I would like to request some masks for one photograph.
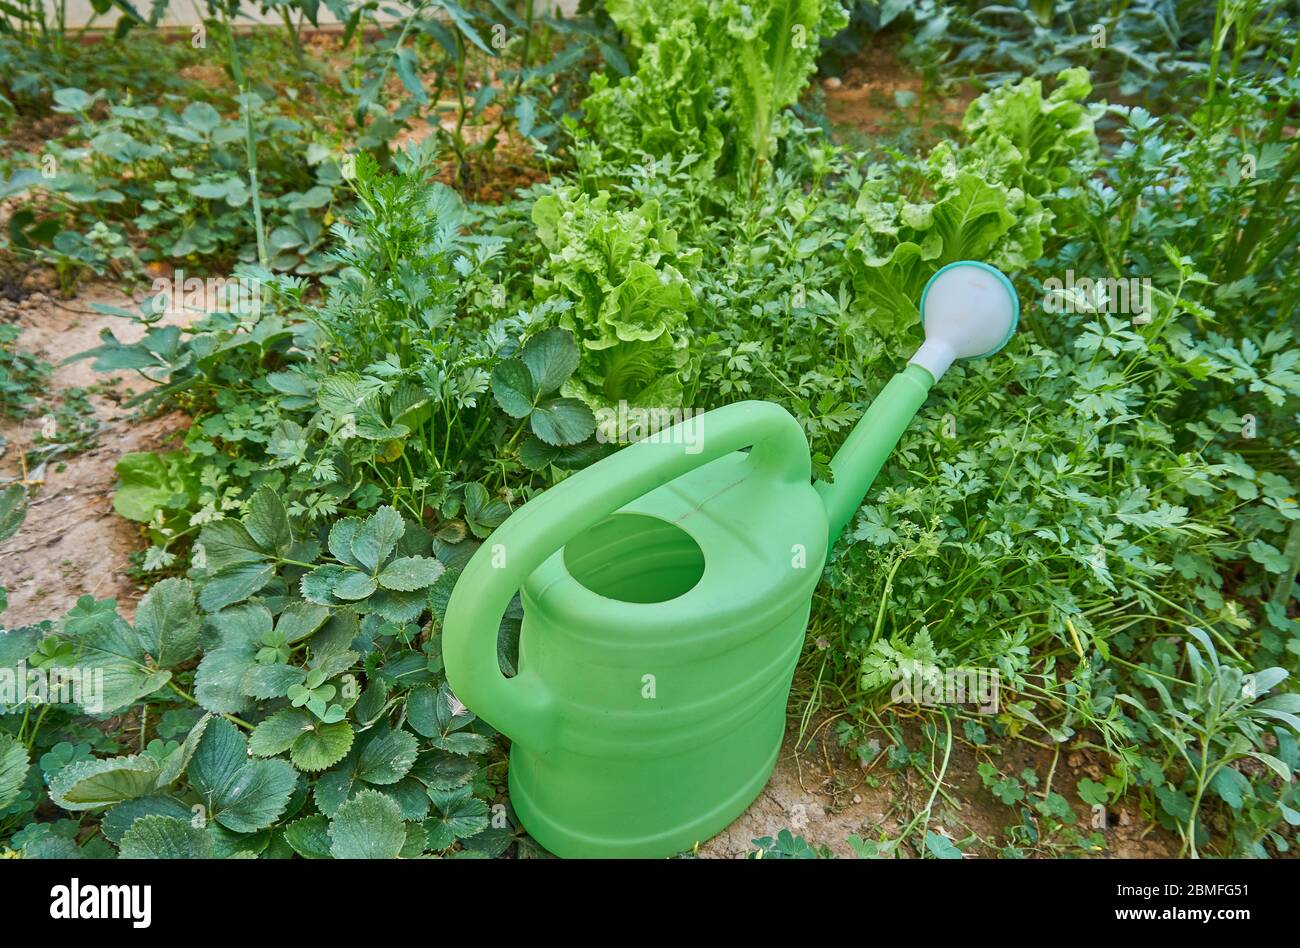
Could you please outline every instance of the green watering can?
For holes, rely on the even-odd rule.
[[[783,736],[788,695],[815,591],[827,554],[933,385],[955,359],[991,355],[1006,343],[1018,322],[1019,302],[1007,277],[983,263],[959,261],[939,270],[925,287],[920,306],[926,339],[907,367],[886,385],[831,461],[834,483],[812,482],[809,449],[800,424],[779,405],[751,400],[713,410],[619,451],[530,500],[505,521],[472,557],[455,587],[445,617],[443,650],[447,677],[459,699],[512,740],[508,790],[516,813],[532,837],[556,855],[571,857],[660,857],[688,849],[723,829],[757,797],[774,767]],[[500,620],[517,591],[524,609],[516,676],[503,675],[496,654]]]

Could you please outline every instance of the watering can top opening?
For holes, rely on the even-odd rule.
[[[696,656],[732,646],[780,618],[807,605],[822,569],[828,544],[826,514],[809,481],[784,481],[757,471],[749,453],[734,451],[685,473],[625,505],[565,543],[528,577],[522,588],[526,611],[530,604],[552,630],[545,633],[633,651],[689,641]],[[791,417],[789,434],[802,438],[802,431]]]
[[[1007,277],[990,265],[975,261],[959,261],[944,266],[932,276],[923,290],[919,307],[926,341],[909,362],[926,369],[937,381],[955,360],[988,357],[1003,348],[1013,335],[1019,321],[1019,301],[1014,289]]]

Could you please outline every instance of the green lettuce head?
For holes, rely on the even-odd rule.
[[[613,209],[607,191],[591,196],[569,185],[537,200],[532,215],[540,239],[549,255],[543,270],[533,277],[539,299],[563,296],[575,304],[559,316],[560,325],[574,333],[585,353],[570,387],[573,394],[595,408],[625,400],[636,406],[677,407],[681,396],[681,376],[689,361],[685,331],[695,298],[682,270],[690,271],[698,262],[700,253],[680,248],[676,233],[660,219],[658,203],[652,200],[634,208]]]

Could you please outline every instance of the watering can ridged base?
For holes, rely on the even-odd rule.
[[[510,799],[520,819],[534,839],[552,853],[565,857],[600,857],[617,858],[658,857],[685,851],[715,835],[743,813],[762,791],[776,763],[784,734],[789,677],[784,688],[768,697],[739,732],[721,736],[710,743],[657,764],[611,768],[604,762],[557,760],[549,763],[518,745],[511,752],[509,779]],[[590,812],[593,818],[578,826],[562,821],[571,808],[572,782],[554,778],[581,769],[605,774],[605,779],[584,784],[577,797],[624,798],[626,803],[647,806],[657,814],[659,828],[635,837],[627,835],[630,824],[615,810]],[[646,800],[626,800],[626,786],[644,787]],[[664,766],[693,775],[691,783],[665,776]],[[716,789],[702,795],[693,788],[694,781]],[[752,775],[734,787],[734,774]]]
[[[784,735],[787,699],[828,548],[850,520],[898,439],[952,360],[996,352],[1012,330],[1019,308],[1007,278],[982,264],[963,263],[942,269],[925,289],[937,297],[935,334],[922,297],[927,343],[871,404],[830,464],[834,482],[812,482],[808,443],[798,422],[780,406],[751,400],[720,408],[628,447],[535,496],[501,525],[468,562],[448,603],[442,648],[449,680],[461,700],[511,739],[509,797],[524,827],[550,852],[571,857],[656,857],[688,850],[723,829],[757,797],[774,767]],[[516,676],[502,675],[497,656],[498,623],[517,590],[524,610]]]
[[[619,833],[604,837],[583,834],[574,828],[550,819],[544,805],[529,796],[529,786],[545,786],[546,773],[527,771],[527,756],[512,752],[509,781],[510,798],[520,819],[537,842],[553,854],[564,857],[615,858],[659,857],[690,850],[696,842],[708,840],[739,817],[761,793],[776,765],[785,723],[785,698],[772,700],[765,717],[776,717],[775,742],[770,753],[756,768],[747,757],[731,765],[752,776],[729,796],[709,809],[701,810],[707,803],[691,799],[686,819],[673,822],[670,829],[634,838]],[[695,761],[687,759],[680,765],[695,770]]]

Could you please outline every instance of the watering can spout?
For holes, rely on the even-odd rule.
[[[832,546],[861,505],[872,483],[916,413],[924,402],[935,379],[927,370],[916,364],[909,364],[904,371],[897,374],[880,393],[856,425],[830,463],[834,482],[819,481],[814,485],[826,508],[829,532],[829,542]]]
[[[830,463],[833,482],[818,481],[815,486],[826,508],[831,547],[858,510],[876,476],[936,382],[956,359],[989,356],[1001,349],[1016,329],[1020,304],[1011,283],[999,270],[978,261],[960,261],[941,268],[926,285],[919,306],[926,340],[903,371],[894,376],[868,408]]]

